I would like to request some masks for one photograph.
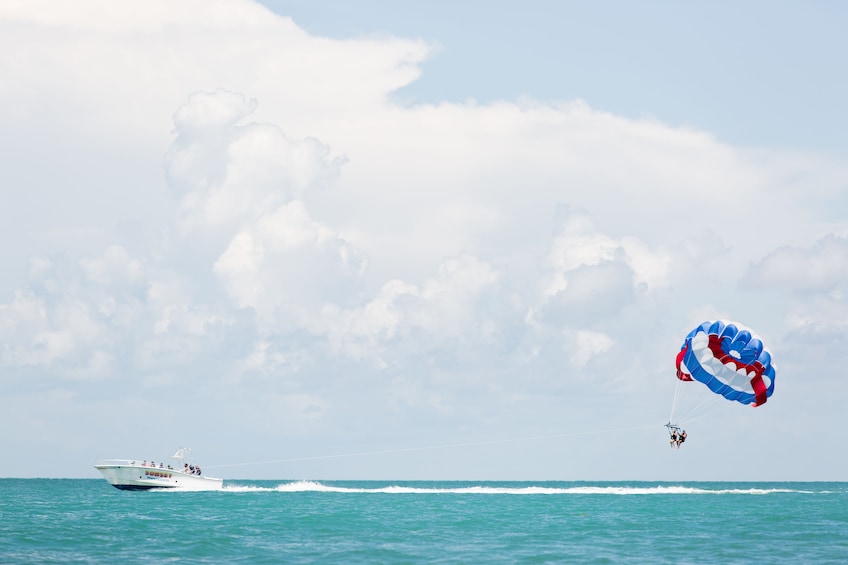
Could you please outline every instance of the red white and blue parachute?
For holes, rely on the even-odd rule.
[[[764,404],[774,391],[776,372],[770,352],[752,330],[735,322],[720,320],[704,322],[688,334],[676,358],[677,376],[681,381],[699,381],[715,393],[733,401],[748,405],[758,406]]]

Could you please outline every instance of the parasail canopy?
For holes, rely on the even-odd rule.
[[[681,381],[700,381],[713,392],[733,401],[748,405],[758,406],[764,404],[774,391],[776,370],[772,362],[772,355],[753,331],[743,325],[730,321],[719,320],[704,322],[691,331],[686,337],[676,358],[677,376]]]

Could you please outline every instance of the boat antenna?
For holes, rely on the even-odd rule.
[[[190,457],[191,452],[190,448],[181,447],[177,449],[174,455],[170,457],[182,463],[188,457]]]

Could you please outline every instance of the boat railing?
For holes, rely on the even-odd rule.
[[[158,462],[154,466],[151,462],[144,460],[118,459],[101,459],[96,461],[95,466],[131,466],[168,469],[174,471],[182,471],[182,467],[178,469],[172,466],[169,467],[170,464],[165,464],[162,468]]]
[[[100,459],[95,462],[95,466],[128,466],[143,467],[168,470],[177,472],[188,475],[194,475],[194,473],[186,471],[183,467],[170,466],[170,468],[168,463],[161,468],[159,462],[154,465],[145,460],[117,459]]]
[[[142,461],[139,461],[127,459],[101,459],[96,461],[96,465],[123,465],[121,466],[141,465]]]

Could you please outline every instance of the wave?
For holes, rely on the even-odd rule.
[[[295,493],[308,492],[341,493],[404,494],[446,494],[519,495],[688,495],[706,494],[763,495],[778,493],[797,493],[812,494],[812,491],[783,488],[708,488],[679,485],[633,486],[568,486],[564,487],[542,486],[488,486],[484,485],[451,487],[394,485],[376,487],[342,486],[329,485],[314,481],[293,481],[271,486],[224,484],[223,492],[276,492]]]

